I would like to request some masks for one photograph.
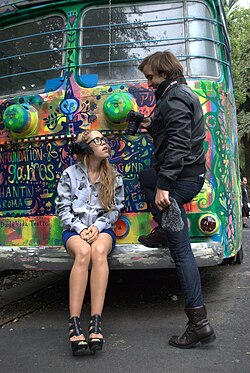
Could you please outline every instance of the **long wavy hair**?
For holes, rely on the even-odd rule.
[[[114,190],[116,177],[115,172],[113,166],[109,163],[108,159],[103,159],[101,162],[100,168],[99,191],[99,197],[102,204],[105,210],[107,211],[111,210],[114,203]],[[78,135],[76,142],[79,143],[84,142],[88,143],[91,140],[90,135],[92,131],[90,130],[86,130]],[[90,161],[88,154],[81,154],[76,156],[77,160],[81,161],[87,169]]]

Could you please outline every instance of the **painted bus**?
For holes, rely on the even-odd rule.
[[[175,54],[183,65],[188,84],[198,96],[203,107],[206,132],[205,144],[207,163],[207,171],[205,185],[197,197],[190,203],[186,205],[192,249],[199,266],[217,265],[226,260],[242,262],[241,206],[236,114],[230,60],[230,47],[223,7],[220,0],[178,0],[118,1],[107,0],[69,1],[55,0],[13,1],[5,0],[0,2],[0,235],[0,269],[68,269],[72,263],[62,245],[60,221],[55,215],[55,200],[57,183],[63,170],[75,161],[70,152],[70,145],[79,132],[88,129],[98,129],[109,139],[111,150],[111,163],[123,175],[125,190],[125,207],[115,227],[117,245],[109,257],[110,269],[167,268],[174,266],[168,248],[148,248],[138,243],[138,236],[151,232],[154,223],[138,178],[139,171],[151,166],[153,149],[152,140],[145,130],[141,130],[134,137],[126,134],[128,111],[133,110],[148,116],[155,106],[154,93],[148,87],[138,65],[145,56],[159,50],[169,50]]]

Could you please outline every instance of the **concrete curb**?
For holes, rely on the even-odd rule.
[[[59,281],[64,278],[68,275],[68,271],[60,271],[56,272],[49,272],[39,277],[32,279],[14,287],[6,290],[1,294],[0,299],[0,308],[4,307],[9,304],[17,301],[38,291],[54,283]]]

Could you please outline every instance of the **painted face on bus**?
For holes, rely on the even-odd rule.
[[[160,75],[152,70],[151,66],[147,65],[143,68],[143,72],[147,80],[148,86],[149,88],[156,89],[160,83],[162,83],[165,79],[166,81],[166,74],[162,74]]]

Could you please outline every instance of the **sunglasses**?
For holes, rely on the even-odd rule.
[[[94,142],[95,145],[102,145],[103,143],[105,144],[109,144],[109,140],[105,137],[97,137],[93,139],[89,142],[87,143],[90,144],[92,142]]]

